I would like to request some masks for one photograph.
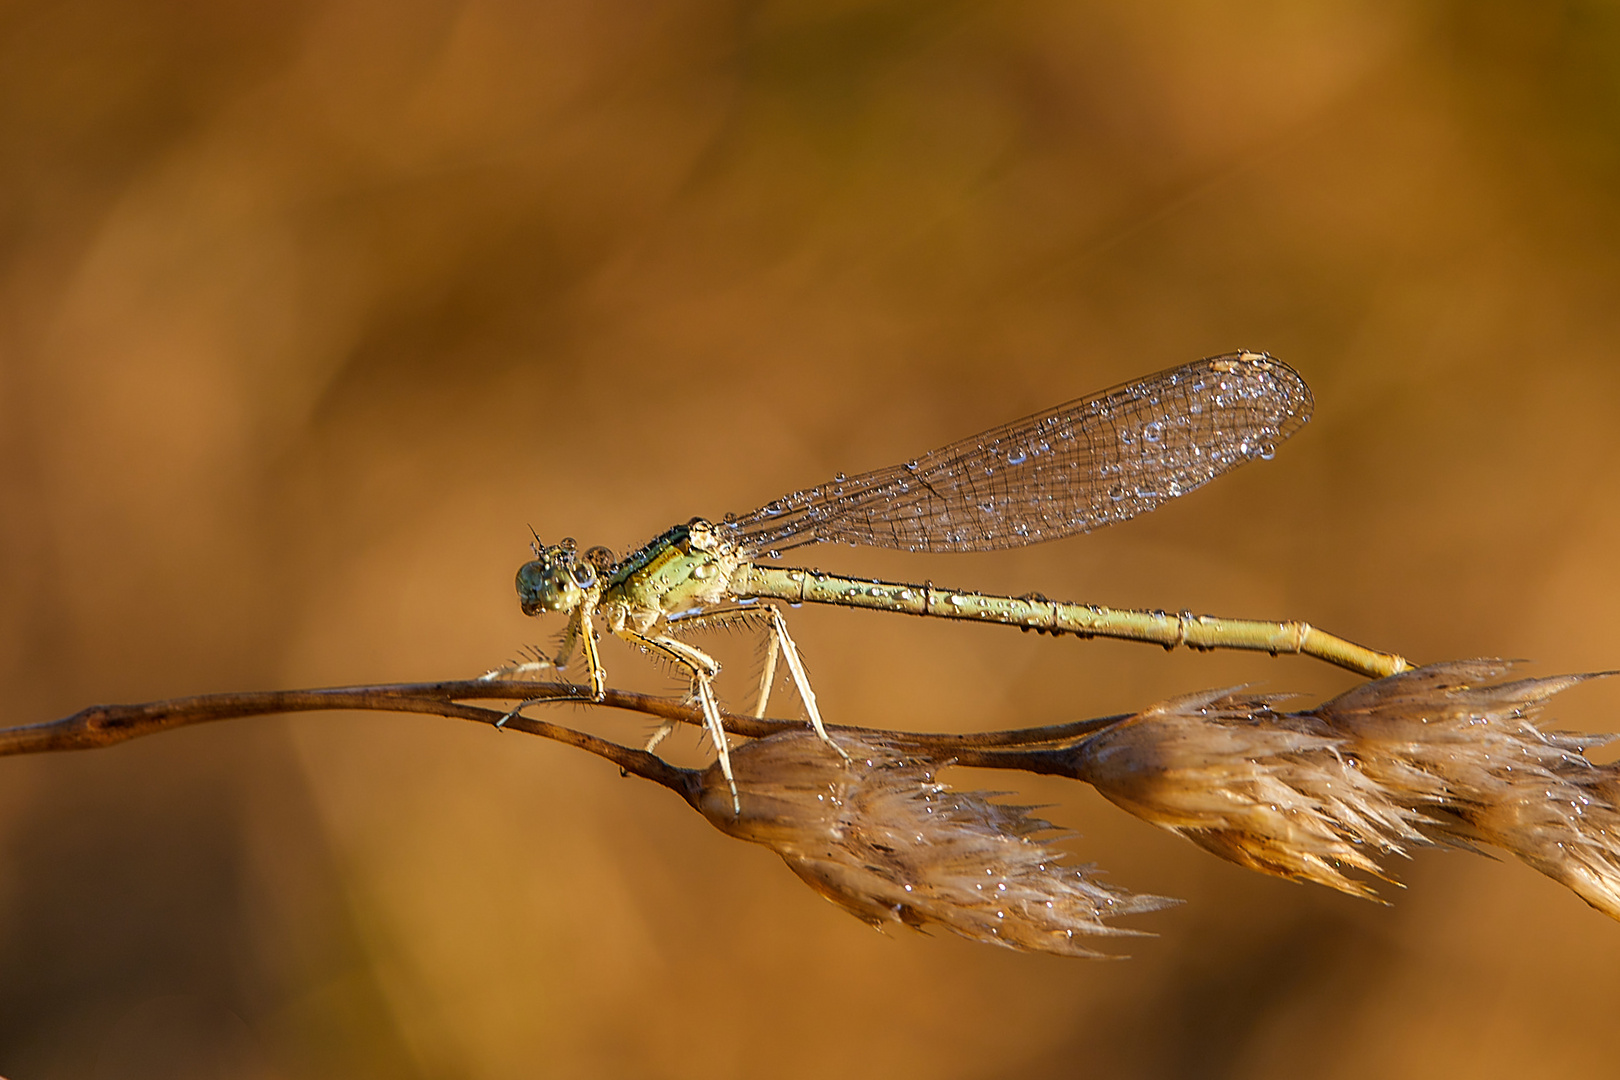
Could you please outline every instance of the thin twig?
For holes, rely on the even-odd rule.
[[[505,712],[456,702],[455,697],[511,698],[511,693],[478,693],[476,680],[430,684],[396,684],[304,690],[232,693],[176,698],[134,705],[96,705],[55,721],[0,730],[0,756],[99,748],[146,735],[212,721],[253,716],[329,710],[370,710],[434,714],[494,725],[505,719],[504,727],[565,743],[612,761],[628,772],[659,783],[687,797],[695,772],[672,766],[650,753],[626,747],[568,727]],[[665,699],[631,700],[645,696],[612,692],[614,706],[660,715],[669,704]],[[529,698],[548,697],[565,699],[578,689],[556,684],[525,684],[522,693]]]
[[[669,766],[654,756],[581,734],[573,729],[487,708],[456,704],[465,700],[519,700],[532,703],[582,701],[580,688],[569,684],[515,679],[495,680],[475,679],[280,691],[227,693],[175,698],[133,705],[96,705],[54,721],[0,730],[0,756],[97,748],[180,727],[241,717],[327,710],[365,710],[428,713],[492,724],[506,718],[503,726],[572,744],[612,760],[628,771],[670,785]],[[1008,731],[962,734],[884,732],[896,744],[915,751],[954,758],[962,765],[1027,768],[1016,756],[998,752],[998,748],[1063,745],[1113,724],[1119,716]],[[679,699],[610,689],[594,704],[691,724],[702,724],[701,712]],[[724,714],[727,731],[750,737],[762,737],[803,726],[801,721],[757,718]],[[872,734],[872,728],[844,727],[835,730]]]
[[[897,747],[957,758],[962,765],[977,764],[976,750],[1010,747],[1064,746],[1129,717],[1130,713],[1052,725],[974,733],[923,733],[882,731]],[[456,699],[491,697],[509,700],[548,698],[579,701],[580,689],[569,685],[519,680],[477,680],[470,682],[404,685],[400,688],[410,694],[440,694]],[[677,699],[609,689],[599,704],[698,726],[704,724],[700,709]],[[721,710],[726,731],[754,739],[803,727],[805,721],[752,717]],[[875,735],[876,729],[852,725],[828,725],[829,730]],[[985,761],[998,760],[992,755],[983,755]],[[984,767],[1023,767],[988,764]]]

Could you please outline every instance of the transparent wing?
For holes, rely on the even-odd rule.
[[[1294,369],[1265,355],[1240,351],[1170,369],[990,430],[905,463],[788,494],[747,515],[727,520],[738,545],[752,553],[767,553],[825,541],[929,552],[999,550],[1072,535],[1143,514],[1254,458],[1270,458],[1276,445],[1308,421],[1314,403],[1308,387]]]

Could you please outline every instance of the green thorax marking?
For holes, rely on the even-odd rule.
[[[623,560],[608,579],[603,594],[603,601],[626,603],[629,607],[672,612],[715,603],[724,591],[731,566],[736,560],[701,543],[711,535],[705,530],[702,537],[695,536],[690,525],[680,525],[672,528]]]
[[[617,591],[672,546],[686,541],[690,532],[688,525],[676,525],[624,558],[615,568],[605,584],[604,593],[611,593]]]

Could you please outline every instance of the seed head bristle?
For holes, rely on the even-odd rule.
[[[1091,867],[1063,866],[1061,853],[1035,838],[1055,829],[1023,808],[994,802],[983,793],[955,792],[935,779],[943,763],[903,752],[882,738],[835,735],[854,761],[849,766],[811,732],[789,731],[738,747],[731,757],[742,812],[733,815],[729,789],[713,767],[704,774],[698,806],[712,824],[731,835],[769,846],[807,884],[858,918],[878,928],[898,923],[918,928],[940,926],[966,938],[1023,950],[1098,957],[1085,938],[1139,934],[1105,920],[1160,909],[1176,901],[1133,893],[1098,881]]]
[[[1088,738],[1068,753],[1069,774],[1093,784],[1106,798],[1135,815],[1178,834],[1218,856],[1251,869],[1294,880],[1312,881],[1350,894],[1377,899],[1370,882],[1344,873],[1348,869],[1386,881],[1394,880],[1377,859],[1427,842],[1420,830],[1422,815],[1393,800],[1343,752],[1344,743],[1308,714],[1278,713],[1275,699],[1233,691],[1213,691],[1167,701]]]
[[[1346,871],[1396,883],[1384,859],[1435,841],[1475,851],[1480,844],[1502,848],[1575,892],[1597,909],[1620,919],[1620,765],[1594,765],[1584,753],[1616,738],[1541,731],[1535,722],[1550,697],[1595,675],[1579,675],[1489,683],[1510,668],[1501,661],[1473,660],[1432,665],[1361,685],[1311,711],[1276,712],[1277,699],[1216,690],[1168,701],[1109,727],[1061,753],[1062,772],[1091,783],[1114,803],[1237,864],[1286,878],[1312,881],[1355,895],[1375,898],[1371,883]]]
[[[1368,773],[1408,805],[1424,810],[1439,836],[1463,847],[1481,843],[1499,847],[1568,887],[1601,912],[1620,919],[1620,766],[1593,764],[1584,753],[1614,740],[1616,736],[1544,732],[1535,723],[1551,696],[1598,675],[1588,674],[1487,683],[1511,667],[1502,661],[1476,660],[1437,664],[1366,684],[1325,704],[1316,712],[1333,731],[1346,737]]]

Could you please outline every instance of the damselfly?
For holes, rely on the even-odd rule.
[[[577,645],[589,675],[581,697],[600,699],[606,683],[594,633],[597,625],[688,672],[724,774],[731,777],[727,742],[713,685],[719,663],[680,636],[696,628],[752,623],[769,633],[765,667],[754,714],[763,716],[779,659],[785,662],[814,729],[827,739],[815,697],[779,606],[754,600],[829,604],[1011,625],[1053,634],[1119,638],[1203,649],[1226,648],[1310,655],[1373,678],[1410,668],[1400,655],[1376,652],[1301,622],[1242,620],[1051,601],[1037,594],[1013,597],[763,565],[789,549],[828,541],[923,552],[989,551],[1056,539],[1130,519],[1251,460],[1272,458],[1275,447],[1307,422],[1314,404],[1309,388],[1293,369],[1266,354],[1240,351],[1173,368],[984,432],[906,462],[782,496],[748,514],[675,526],[622,560],[598,546],[578,557],[572,540],[548,546],[535,542],[535,558],[519,569],[516,582],[524,613],[561,612],[570,616],[559,652],[520,667],[563,667]]]

